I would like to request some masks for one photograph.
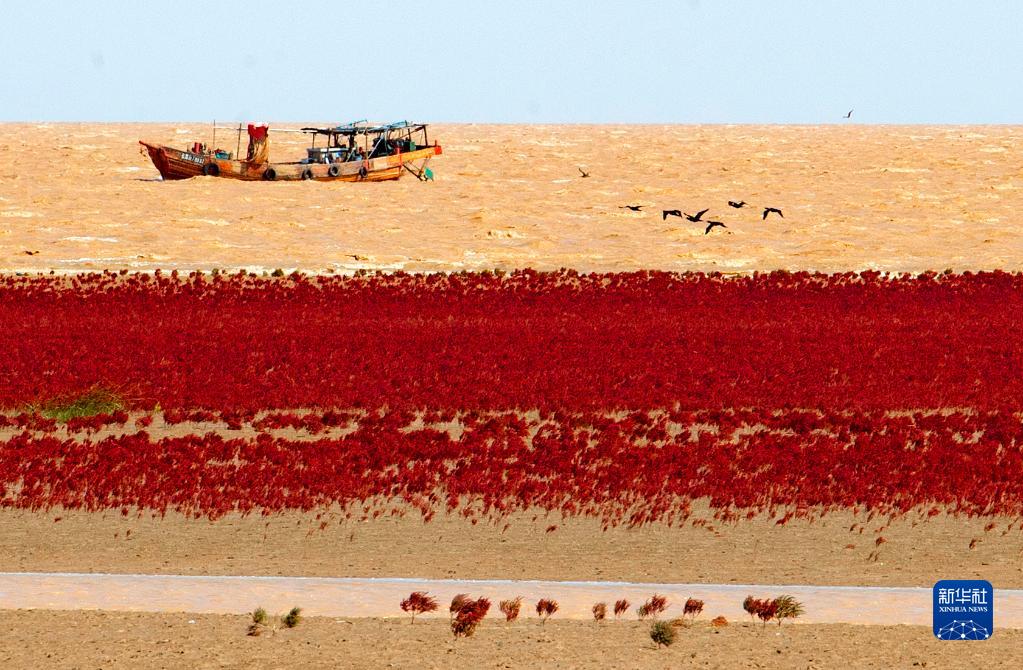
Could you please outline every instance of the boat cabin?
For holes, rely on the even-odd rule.
[[[427,130],[425,124],[410,124],[407,120],[384,125],[371,126],[365,120],[330,128],[304,128],[300,130],[313,136],[311,145],[307,150],[307,158],[301,163],[342,163],[412,152],[428,146]],[[317,138],[324,136],[323,144],[317,147]]]

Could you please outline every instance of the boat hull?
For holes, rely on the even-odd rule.
[[[298,181],[302,180],[354,182],[359,181],[386,181],[399,179],[405,172],[412,171],[408,166],[414,162],[426,160],[435,155],[441,154],[441,147],[436,145],[401,154],[390,155],[364,160],[330,164],[302,163],[251,163],[247,161],[218,158],[140,141],[155,166],[165,180],[176,180],[202,176],[210,176],[249,181]]]

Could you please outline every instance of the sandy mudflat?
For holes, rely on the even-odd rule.
[[[185,148],[194,140],[211,141],[208,124],[0,124],[0,268],[10,271],[238,267],[349,271],[360,268],[421,270],[567,266],[585,270],[639,269],[746,271],[781,268],[832,271],[871,268],[894,270],[1023,268],[1023,227],[1016,224],[1023,207],[1022,128],[1014,126],[516,126],[438,125],[430,129],[446,152],[432,163],[438,179],[430,185],[409,179],[383,184],[244,183],[212,178],[165,183],[139,149],[138,138]],[[701,225],[661,216],[660,209],[705,209],[729,226],[705,236]],[[302,136],[278,134],[271,155],[283,161],[305,155]],[[782,208],[786,218],[761,221],[759,209],[731,210],[728,199]],[[234,152],[236,139],[221,131],[217,145]],[[619,208],[628,203],[647,206],[640,214]],[[584,166],[592,176],[583,180],[576,166]]]
[[[1023,661],[1023,631],[1000,630],[988,641],[967,643],[937,641],[929,628],[906,626],[786,625],[781,628],[738,622],[717,630],[703,621],[679,633],[677,642],[669,649],[656,649],[648,637],[648,625],[634,620],[604,623],[550,621],[543,627],[535,620],[509,623],[487,620],[472,639],[453,640],[445,620],[422,620],[412,625],[406,620],[308,618],[296,628],[254,638],[245,635],[247,620],[245,616],[87,612],[1,611],[0,663],[12,668],[234,668],[335,667],[358,668],[796,668],[1013,668]]]
[[[47,513],[6,510],[0,512],[0,571],[95,572],[190,574],[298,575],[345,577],[421,577],[426,578],[584,580],[673,583],[871,585],[929,587],[942,578],[984,578],[999,588],[1023,588],[1023,537],[1017,529],[1002,535],[1010,519],[997,519],[997,528],[985,533],[983,527],[993,519],[955,519],[939,516],[913,526],[915,516],[896,522],[880,534],[885,538],[878,561],[870,560],[881,521],[868,522],[866,532],[848,532],[855,519],[849,513],[835,513],[816,523],[794,520],[780,528],[767,518],[740,522],[734,526],[669,528],[661,526],[603,531],[592,519],[532,519],[531,513],[512,517],[507,531],[482,522],[474,525],[458,516],[439,515],[427,525],[414,516],[342,523],[328,515],[324,531],[316,514],[291,513],[267,518],[230,516],[214,522],[171,515],[164,519],[123,517],[116,511],[101,513],[54,511]]]

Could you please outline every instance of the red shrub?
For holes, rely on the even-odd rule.
[[[602,275],[523,271],[510,274],[382,275],[266,281],[248,276],[164,276],[0,277],[0,371],[0,406],[18,407],[103,384],[130,389],[139,409],[163,407],[165,423],[202,422],[205,435],[155,439],[146,434],[62,440],[55,421],[33,414],[0,417],[0,425],[29,432],[0,439],[0,487],[5,507],[176,511],[215,518],[231,512],[303,510],[384,499],[419,510],[426,520],[443,510],[497,519],[524,509],[598,517],[604,526],[687,522],[713,528],[709,520],[689,517],[693,501],[707,499],[722,522],[770,513],[781,526],[813,513],[849,508],[893,517],[915,509],[969,515],[1023,516],[1023,425],[1021,419],[1023,340],[1023,276],[998,272],[889,279],[874,273],[827,275],[772,273],[739,278],[650,272]],[[69,422],[69,428],[91,431],[128,420],[124,412]],[[294,440],[268,432],[284,427],[304,432]],[[540,410],[538,421],[513,408]],[[225,432],[251,425],[257,434]]]
[[[759,603],[756,612],[757,617],[760,618],[765,626],[767,622],[773,619],[777,613],[778,608],[778,604],[776,600],[764,600]]]
[[[751,596],[747,596],[743,603],[744,610],[753,618],[760,618],[765,626],[767,622],[774,618],[778,611],[779,601],[770,599],[756,599]]]
[[[438,604],[435,598],[431,597],[425,592],[417,592],[411,592],[409,597],[401,601],[400,606],[403,611],[411,614],[411,620],[414,624],[414,619],[416,614],[429,613],[437,610]]]
[[[559,605],[557,601],[549,599],[540,599],[536,606],[536,611],[541,620],[541,622],[545,624],[546,620],[559,610]]]
[[[455,613],[451,623],[452,632],[455,637],[469,637],[473,635],[476,629],[488,612],[491,604],[488,599],[482,597],[476,600],[470,600],[461,604]]]
[[[522,597],[516,597],[515,599],[509,600],[502,600],[499,604],[500,611],[505,614],[507,623],[517,619],[520,612],[522,601]]]
[[[641,620],[649,617],[656,619],[658,615],[664,612],[667,608],[667,598],[658,594],[654,594],[651,598],[642,605],[636,612]]]
[[[750,615],[751,619],[755,618],[759,608],[758,604],[760,601],[749,594],[743,601],[743,609]]]
[[[19,406],[104,382],[131,387],[141,403],[171,408],[261,409],[379,407],[485,408],[534,407],[549,410],[592,411],[613,404],[638,410],[678,406],[700,410],[710,397],[718,407],[791,407],[862,409],[1018,406],[1023,378],[1003,362],[1021,359],[1023,348],[1018,334],[1023,306],[1023,276],[997,272],[887,280],[874,273],[834,275],[777,272],[737,278],[646,272],[606,275],[520,271],[502,278],[471,274],[317,277],[278,282],[238,275],[216,278],[77,277],[0,278],[0,319],[5,325],[0,348],[5,376],[0,406]],[[662,437],[661,428],[646,426],[650,437]]]
[[[468,595],[469,594],[458,594],[453,597],[449,607],[449,612],[452,618],[456,615],[458,611],[468,604],[474,602]]]

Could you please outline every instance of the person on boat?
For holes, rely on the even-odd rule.
[[[249,142],[247,152],[247,161],[260,164],[269,162],[269,150],[268,127],[265,125],[257,126],[253,124],[248,125]]]

